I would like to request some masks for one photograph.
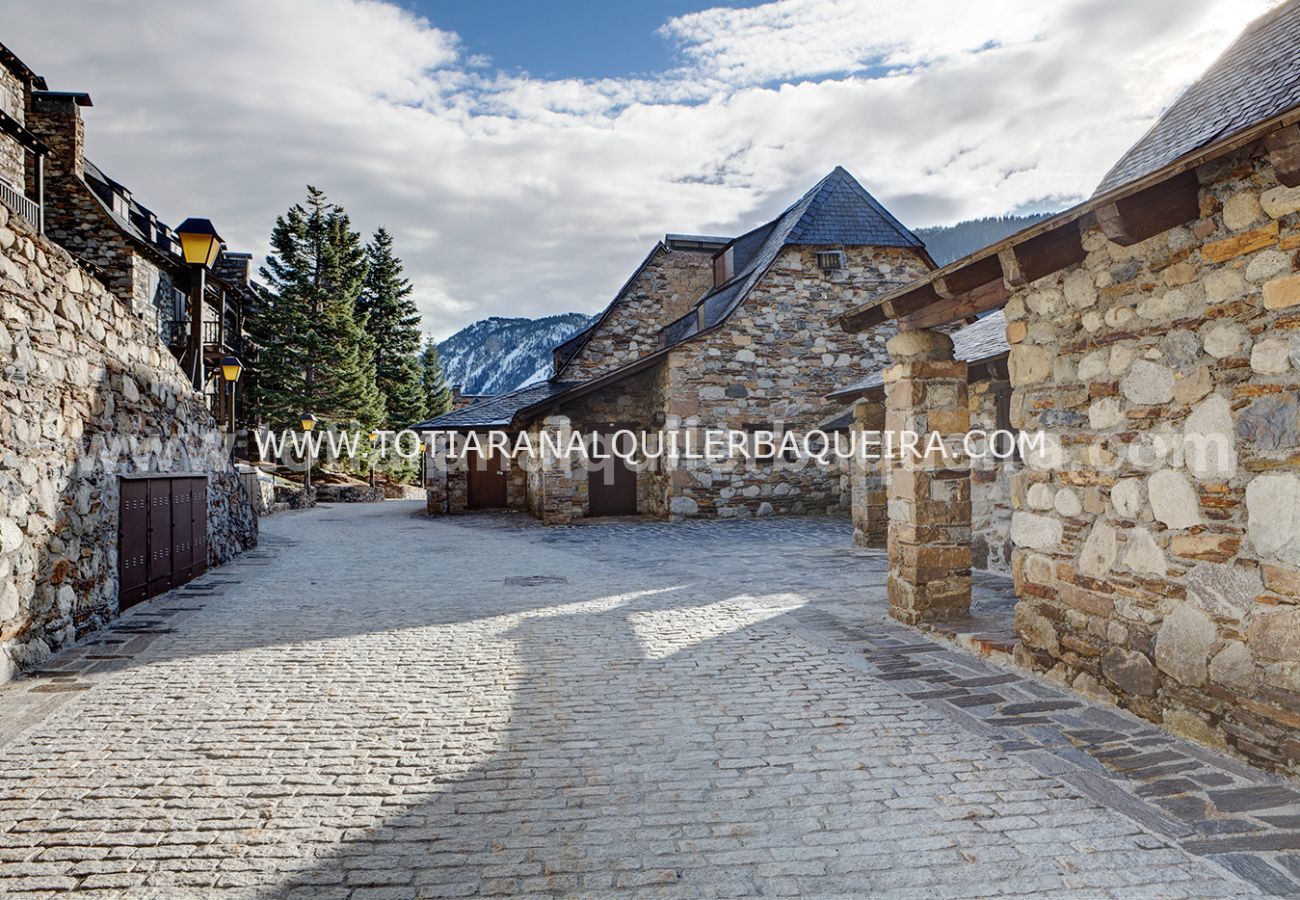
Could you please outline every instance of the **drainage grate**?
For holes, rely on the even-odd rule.
[[[551,584],[568,584],[568,578],[563,576],[539,575],[529,575],[527,576],[516,576],[508,577],[503,581],[506,586],[529,587]]]

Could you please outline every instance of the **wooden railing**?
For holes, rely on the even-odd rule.
[[[27,196],[20,190],[5,180],[0,179],[0,200],[23,217],[35,228],[40,228],[40,209],[38,204]]]

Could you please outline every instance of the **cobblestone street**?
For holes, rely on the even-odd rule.
[[[264,520],[262,548],[173,593],[136,607],[113,628],[50,660],[39,674],[0,689],[0,895],[78,888],[171,897],[214,893],[310,897],[632,892],[681,896],[779,894],[1229,896],[1300,891],[1300,795],[1285,783],[1027,675],[998,667],[885,619],[883,554],[853,548],[847,523],[821,520],[598,524],[551,529],[508,515],[425,520],[416,501],[284,513]]]

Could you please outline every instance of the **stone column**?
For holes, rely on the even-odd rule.
[[[553,525],[569,524],[583,515],[582,498],[586,485],[586,473],[581,459],[551,453],[546,435],[551,435],[550,440],[561,450],[568,447],[572,431],[569,417],[553,414],[542,421],[540,448],[540,501],[538,505],[542,524]]]
[[[886,547],[888,523],[885,462],[880,459],[864,456],[864,441],[870,434],[871,438],[865,448],[869,453],[877,454],[876,441],[885,428],[885,407],[883,403],[862,398],[853,405],[855,454],[850,463],[852,509],[851,514],[854,530],[854,542],[864,547],[881,548]]]
[[[429,516],[439,516],[448,514],[448,436],[444,434],[436,434],[432,438],[426,437],[431,443],[426,453],[425,468],[426,511]]]
[[[886,346],[895,364],[885,370],[886,426],[896,444],[889,460],[888,508],[889,602],[892,617],[911,625],[969,617],[971,582],[971,498],[969,461],[961,452],[960,441],[945,440],[946,452],[926,449],[932,433],[949,438],[962,435],[969,429],[966,363],[954,361],[952,339],[935,331],[900,332]],[[898,445],[904,431],[916,432],[920,442],[914,453]]]

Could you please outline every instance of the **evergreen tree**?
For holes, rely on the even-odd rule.
[[[452,392],[447,383],[434,339],[430,337],[420,355],[421,383],[426,417],[433,417],[450,411],[452,406]]]
[[[373,341],[356,318],[356,300],[366,275],[366,254],[359,234],[351,230],[348,215],[310,185],[306,204],[296,204],[277,220],[271,236],[272,250],[260,272],[264,282],[260,306],[250,325],[259,346],[258,371],[254,401],[260,416],[271,428],[296,427],[302,413],[312,412],[327,424],[377,426],[384,416],[383,399],[375,382]]]
[[[374,361],[377,384],[385,396],[387,426],[398,430],[424,418],[424,401],[418,355],[420,348],[419,315],[411,298],[412,286],[404,276],[401,260],[394,255],[392,237],[385,229],[379,228],[366,248],[369,269],[357,302],[358,315],[374,343]]]

